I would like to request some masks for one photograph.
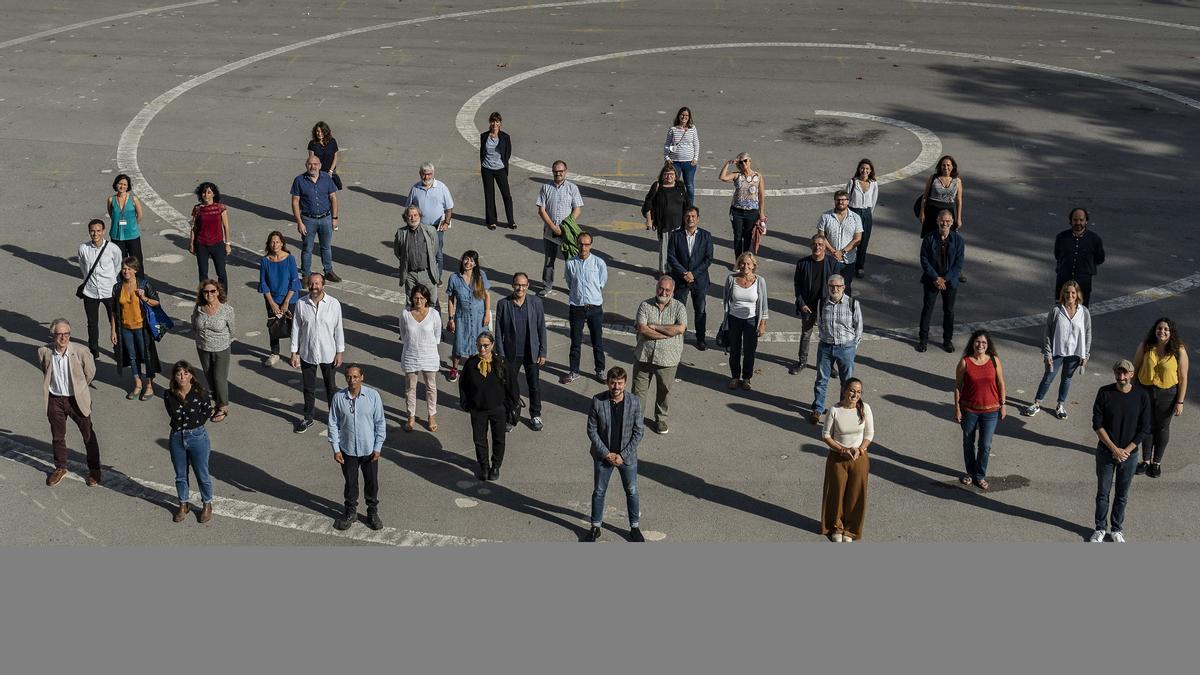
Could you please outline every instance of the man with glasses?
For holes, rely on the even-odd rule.
[[[567,180],[567,165],[563,160],[557,160],[552,164],[553,181],[542,186],[536,203],[539,215],[544,225],[543,235],[544,263],[542,278],[542,287],[536,295],[545,298],[553,292],[554,271],[555,261],[560,255],[562,230],[561,224],[568,216],[577,221],[581,213],[583,202],[579,189],[575,184]]]
[[[854,276],[852,269],[856,260],[855,248],[860,244],[863,236],[863,225],[860,217],[849,208],[849,197],[847,191],[839,190],[834,195],[834,208],[822,214],[817,225],[817,232],[825,236],[829,252],[835,262],[833,272],[840,274],[845,270],[851,270],[845,275],[845,293],[850,294],[852,280]]]
[[[83,299],[87,321],[88,347],[93,358],[99,358],[98,328],[98,311],[100,306],[104,306],[111,329],[114,309],[113,305],[112,290],[118,280],[122,262],[121,250],[117,245],[105,239],[105,222],[99,219],[92,219],[88,224],[89,241],[80,244],[78,251],[78,260],[83,283],[79,286],[77,294]]]
[[[828,243],[826,237],[820,233],[816,233],[810,241],[811,255],[798,260],[794,274],[794,287],[796,314],[802,318],[802,329],[798,351],[798,362],[788,368],[789,374],[797,374],[807,367],[811,334],[816,325],[820,303],[824,297],[829,276],[836,273],[835,266],[839,265],[833,257],[826,254]]]
[[[816,356],[817,375],[814,384],[814,399],[809,417],[811,423],[820,424],[825,408],[827,385],[833,367],[836,363],[842,387],[853,374],[856,351],[863,334],[863,321],[860,304],[846,293],[846,284],[842,275],[835,274],[828,277],[826,297],[819,302],[820,309],[818,314],[819,340]]]
[[[604,382],[606,357],[603,342],[603,290],[607,283],[608,273],[606,263],[598,256],[592,253],[593,236],[586,232],[579,236],[580,253],[567,262],[565,275],[568,285],[569,322],[570,330],[569,371],[560,378],[560,384],[569,384],[580,377],[580,365],[584,325],[588,328],[597,380]]]
[[[965,245],[963,237],[952,229],[954,215],[948,210],[943,210],[936,216],[937,229],[922,240],[920,252],[920,262],[922,270],[923,301],[916,352],[926,352],[934,304],[940,294],[942,300],[943,318],[943,350],[951,354],[955,348],[952,341],[954,325],[954,307],[965,256]]]
[[[397,229],[394,240],[394,252],[398,260],[400,284],[404,287],[405,298],[410,298],[413,288],[419,284],[427,287],[430,292],[430,306],[438,306],[438,277],[435,269],[438,253],[437,233],[433,227],[422,223],[422,212],[417,206],[409,204],[403,212],[404,225]]]
[[[47,475],[46,485],[52,487],[59,485],[67,471],[66,422],[68,418],[76,424],[84,441],[88,467],[87,486],[96,486],[102,477],[98,443],[91,419],[91,400],[89,386],[96,373],[95,362],[90,352],[80,345],[70,342],[71,326],[65,318],[57,318],[51,324],[52,342],[38,349],[38,359],[44,375],[43,390],[43,401],[52,434],[52,444],[55,469]]]
[[[523,367],[529,395],[531,426],[534,431],[543,430],[542,407],[540,388],[540,368],[546,363],[547,343],[546,322],[541,298],[528,293],[530,283],[527,273],[519,272],[513,275],[513,293],[508,297],[500,300],[497,304],[495,321],[497,353],[507,361],[509,373],[515,379]]]
[[[437,238],[436,257],[437,285],[441,285],[441,277],[443,270],[443,253],[445,232],[450,229],[454,203],[448,187],[442,182],[434,178],[435,166],[430,162],[424,162],[419,169],[419,180],[411,187],[407,200],[407,207],[416,206],[420,211],[422,224],[435,229]]]
[[[345,370],[346,388],[339,390],[331,399],[328,418],[328,436],[334,455],[334,459],[341,467],[344,479],[344,512],[342,517],[334,520],[334,528],[341,531],[347,530],[357,520],[358,474],[362,472],[367,510],[367,524],[373,530],[381,530],[384,526],[378,514],[378,462],[386,436],[384,408],[377,390],[363,385],[365,374],[363,367],[357,364],[349,364]]]
[[[498,481],[505,452],[506,423],[509,411],[517,409],[519,398],[517,383],[505,360],[494,355],[495,337],[492,332],[485,330],[479,334],[476,340],[477,353],[468,358],[463,368],[459,382],[461,406],[470,414],[473,440],[479,467],[479,480]],[[489,453],[488,435],[490,428],[491,448]]]
[[[674,381],[682,353],[684,340],[683,336],[687,326],[685,306],[673,297],[675,288],[674,280],[664,273],[658,280],[654,297],[641,303],[636,314],[635,326],[637,334],[633,370],[633,393],[640,399],[644,399],[654,379],[656,386],[654,413],[655,420],[654,431],[660,435],[669,433],[667,424],[670,388]]]

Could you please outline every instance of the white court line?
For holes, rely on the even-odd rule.
[[[375,532],[358,523],[345,531],[333,530],[330,518],[309,512],[295,511],[214,495],[213,504],[214,514],[225,517],[311,533],[394,546],[471,546],[488,542],[488,540],[404,530],[388,527]],[[174,487],[143,479],[107,472],[103,474],[102,486],[129,496],[172,505],[176,503]],[[0,435],[0,457],[39,469],[50,469],[53,465],[48,454]],[[83,482],[79,474],[86,471],[86,466],[71,461],[75,472],[66,474],[72,480]]]
[[[1196,26],[1141,18],[1082,11],[1035,7],[1022,5],[1010,5],[994,3],[969,2],[954,0],[906,0],[913,3],[959,6],[1022,11],[1051,13],[1139,23],[1156,26],[1195,31],[1200,31],[1200,26]]]
[[[0,42],[0,49],[9,47],[33,41],[50,36],[113,21],[177,9],[187,7],[214,3],[218,0],[194,0],[194,1],[130,12],[81,22],[47,30],[2,42]]]

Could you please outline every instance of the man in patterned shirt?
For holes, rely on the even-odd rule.
[[[637,340],[633,370],[633,394],[643,400],[653,377],[656,381],[655,414],[654,430],[659,434],[667,434],[668,398],[681,357],[686,327],[686,307],[673,297],[675,284],[671,276],[663,274],[658,280],[655,297],[644,301],[639,306],[636,317]]]

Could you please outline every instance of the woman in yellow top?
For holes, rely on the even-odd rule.
[[[1187,389],[1188,356],[1185,346],[1178,334],[1175,322],[1168,318],[1164,317],[1157,319],[1137,349],[1134,361],[1138,381],[1151,395],[1151,435],[1142,444],[1142,459],[1136,467],[1136,473],[1154,477],[1161,476],[1161,461],[1169,440],[1169,428],[1172,416],[1181,416]]]
[[[120,278],[113,288],[114,316],[112,323],[111,339],[115,349],[115,359],[119,373],[125,366],[130,366],[132,388],[125,398],[144,401],[153,396],[153,377],[162,370],[155,342],[143,306],[155,307],[159,305],[158,295],[149,281],[136,278],[141,266],[137,258],[130,256],[123,259]]]

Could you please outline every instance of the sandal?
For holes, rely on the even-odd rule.
[[[965,486],[969,486],[973,484],[973,480],[971,476],[963,475],[958,481]]]
[[[140,379],[136,379],[133,388],[130,392],[126,394],[126,400],[132,400],[139,395],[139,392],[142,388],[142,384]]]
[[[409,417],[407,422],[404,426],[404,430],[407,432],[412,432],[415,427],[415,417]]]
[[[989,490],[989,485],[986,479],[979,479],[975,484],[982,490]]]
[[[210,419],[215,423],[219,423],[225,420],[228,415],[228,411],[223,409],[218,409],[213,415]]]
[[[428,428],[430,432],[437,432],[438,428],[435,415],[430,415],[428,423]]]
[[[139,401],[146,401],[154,395],[152,382],[148,382],[139,397]]]

